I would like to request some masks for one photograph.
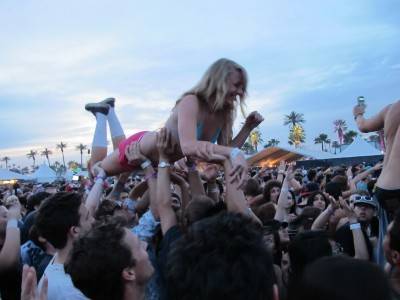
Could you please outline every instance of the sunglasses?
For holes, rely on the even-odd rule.
[[[371,201],[372,199],[373,198],[369,196],[365,196],[358,195],[354,196],[350,199],[353,201],[361,201],[359,200],[367,201]]]

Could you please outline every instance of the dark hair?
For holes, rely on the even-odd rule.
[[[391,300],[391,290],[389,282],[384,272],[376,265],[367,261],[341,256],[335,256],[333,257],[326,257],[318,260],[306,268],[302,277],[296,286],[296,289],[289,293],[289,300],[305,299],[312,300]]]
[[[315,169],[310,169],[307,174],[307,177],[309,181],[313,181],[315,178],[317,173]]]
[[[332,248],[328,238],[325,232],[321,231],[307,231],[298,234],[290,243],[288,248],[291,266],[291,282],[295,282],[299,277],[302,273],[305,267],[309,264],[321,257],[328,256],[332,256]]]
[[[394,216],[392,228],[391,229],[388,233],[390,236],[390,241],[389,245],[390,249],[395,250],[400,252],[400,209],[398,210],[397,210]]]
[[[67,242],[68,232],[71,227],[80,225],[79,224],[80,219],[79,210],[81,203],[81,195],[73,192],[59,192],[44,200],[39,209],[35,219],[35,224],[38,234],[50,242],[55,248],[60,249],[64,248]]]
[[[244,188],[244,194],[249,196],[253,196],[253,197],[258,195],[261,193],[260,189],[260,185],[258,181],[256,179],[250,178],[247,182]]]
[[[185,218],[187,222],[187,225],[190,225],[197,221],[214,215],[220,212],[226,208],[223,202],[214,203],[216,202],[207,196],[201,195],[197,195],[190,201],[186,207],[185,212]]]
[[[135,265],[135,261],[129,248],[124,242],[125,231],[121,224],[114,222],[96,224],[86,235],[75,241],[69,259],[66,264],[65,268],[66,272],[70,274],[74,285],[86,295],[89,299],[98,300],[123,299],[124,284],[121,276],[124,269]]]
[[[190,300],[219,299],[224,298],[232,300],[247,299],[272,299],[274,279],[272,259],[270,254],[263,243],[261,229],[249,219],[237,214],[227,213],[222,213],[214,217],[205,219],[195,223],[181,239],[175,242],[168,256],[166,280],[168,291],[169,299],[180,300]]]
[[[263,191],[263,197],[264,203],[272,202],[271,201],[270,193],[272,189],[272,188],[277,187],[281,188],[282,186],[282,185],[279,181],[275,180],[271,180],[266,183],[264,188]]]
[[[113,201],[105,199],[100,204],[97,210],[96,209],[95,218],[97,220],[105,219],[108,217],[112,217],[114,214],[116,210],[122,210],[122,207],[115,201]]]
[[[45,192],[39,192],[37,193],[32,195],[28,198],[27,203],[27,207],[28,211],[33,211],[35,206],[39,206],[43,200],[50,196],[52,194]]]
[[[269,203],[265,203],[259,206],[254,208],[254,211],[253,211],[263,224],[265,224],[269,222],[274,219],[276,213],[276,209],[274,204],[270,202]]]
[[[314,197],[318,195],[322,195],[323,199],[325,203],[325,208],[327,208],[329,204],[329,200],[328,200],[323,192],[319,191],[316,191],[314,192],[310,195],[309,196],[307,200],[307,206],[311,206],[311,207],[313,206],[314,198]]]

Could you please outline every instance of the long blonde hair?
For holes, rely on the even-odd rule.
[[[225,121],[221,133],[219,143],[225,145],[229,145],[232,139],[232,129],[234,120],[236,116],[236,104],[232,107],[226,105],[225,99],[229,92],[228,77],[233,71],[237,71],[242,75],[243,89],[243,95],[240,96],[239,103],[243,117],[245,114],[244,107],[245,105],[244,100],[247,95],[247,89],[248,79],[246,70],[241,66],[232,60],[221,58],[212,64],[207,70],[199,82],[191,89],[183,94],[180,99],[176,102],[176,106],[180,102],[182,98],[188,95],[194,95],[199,99],[200,103],[205,105],[211,113],[222,111],[225,117]]]

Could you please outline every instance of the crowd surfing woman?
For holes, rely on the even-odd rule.
[[[197,85],[183,94],[177,102],[165,124],[166,129],[171,133],[171,143],[174,147],[173,151],[169,151],[170,161],[175,162],[185,157],[193,161],[198,160],[209,162],[214,155],[221,156],[231,159],[233,180],[239,180],[239,186],[243,186],[247,176],[247,164],[243,154],[239,149],[244,143],[251,131],[264,120],[258,112],[252,112],[246,119],[244,125],[236,137],[232,139],[232,128],[238,103],[243,113],[244,100],[247,94],[247,73],[243,67],[228,59],[220,59],[211,65]],[[109,176],[115,175],[141,168],[145,168],[148,164],[158,162],[158,151],[156,145],[156,131],[141,131],[120,142],[117,149],[101,161],[101,166]],[[126,154],[130,151],[137,146],[141,154],[149,159],[142,164],[139,159],[128,161]],[[96,152],[91,154],[96,157]]]

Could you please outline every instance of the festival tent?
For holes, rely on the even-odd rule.
[[[249,165],[266,166],[271,166],[279,164],[280,161],[284,161],[289,162],[297,161],[301,159],[329,159],[335,156],[333,154],[320,151],[310,150],[305,147],[301,147],[297,148],[292,147],[272,146],[264,149],[255,154],[248,157],[247,160]]]
[[[35,180],[39,183],[50,183],[56,180],[57,178],[57,176],[54,170],[53,170],[48,166],[45,164],[41,164],[38,169],[32,174],[31,179]]]
[[[25,175],[10,171],[6,169],[0,169],[0,181],[20,180],[26,180],[29,178],[26,176]]]
[[[383,155],[382,154],[378,149],[377,149],[367,142],[361,137],[357,136],[354,140],[346,149],[339,153],[334,157],[339,158],[360,157]]]

